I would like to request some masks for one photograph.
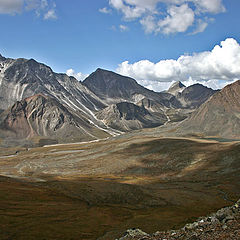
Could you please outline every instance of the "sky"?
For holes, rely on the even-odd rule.
[[[110,70],[136,79],[139,83],[152,90],[159,91],[166,89],[175,81],[181,81],[187,86],[198,82],[215,89],[220,88],[240,78],[240,17],[239,13],[240,5],[240,0],[79,0],[0,0],[0,54],[6,57],[17,58],[33,58],[48,65],[56,72],[62,72],[74,76],[81,81],[87,76],[98,68]]]

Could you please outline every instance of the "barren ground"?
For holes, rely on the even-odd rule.
[[[134,227],[140,228],[147,233],[181,227],[187,222],[191,222],[200,216],[206,215],[222,207],[230,205],[240,197],[240,144],[236,142],[220,142],[213,140],[182,138],[164,138],[149,131],[130,133],[114,138],[92,143],[57,145],[29,149],[21,148],[14,148],[0,149],[0,219],[0,239],[114,239],[122,235],[125,230]]]

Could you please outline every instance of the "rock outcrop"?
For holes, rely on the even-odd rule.
[[[167,240],[203,240],[225,240],[227,239],[236,240],[240,239],[240,199],[232,206],[221,209],[215,213],[208,216],[199,218],[196,222],[185,225],[182,229],[178,230],[172,230],[164,232],[157,232],[151,235],[144,232],[138,229],[131,229],[127,230],[124,236],[119,239],[120,240]]]

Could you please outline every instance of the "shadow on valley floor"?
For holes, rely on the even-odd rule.
[[[65,155],[79,161],[77,166],[80,172],[88,164],[92,167],[99,165],[108,169],[108,174],[98,174],[98,168],[96,167],[96,174],[68,175],[63,174],[69,166],[61,167],[62,173],[44,174],[44,170],[38,169],[36,176],[32,173],[33,177],[38,177],[44,180],[43,182],[27,182],[27,178],[15,179],[4,177],[0,177],[0,239],[34,240],[40,239],[88,240],[92,239],[110,240],[121,236],[126,229],[137,227],[148,233],[182,227],[186,222],[191,222],[200,216],[206,215],[239,199],[240,193],[240,145],[236,143],[228,143],[208,142],[185,139],[149,139],[141,140],[133,138],[126,144],[125,140],[117,140],[110,143],[96,143],[86,146],[66,146],[36,149],[21,152],[19,156],[0,161],[1,168],[11,169],[21,164],[33,164],[32,159],[39,158],[38,162],[45,160],[44,164],[51,164],[50,157],[54,159],[55,165],[60,164],[60,160],[69,161]],[[106,166],[111,161],[118,165]],[[86,156],[86,148],[91,154]],[[85,161],[81,161],[84,157]],[[14,165],[16,161],[18,165]]]

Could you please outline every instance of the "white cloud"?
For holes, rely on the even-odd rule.
[[[197,26],[195,30],[191,33],[190,34],[192,35],[205,31],[205,30],[207,27],[208,26],[208,22],[201,19],[198,19],[197,24]]]
[[[111,9],[109,9],[106,7],[99,9],[99,12],[106,14],[107,14],[111,13]]]
[[[168,10],[168,16],[164,19],[159,21],[158,23],[158,27],[156,31],[162,32],[165,34],[175,33],[180,32],[185,32],[189,27],[193,25],[195,19],[195,15],[192,9],[188,7],[187,3],[182,5],[180,6],[171,6]]]
[[[82,81],[90,75],[88,74],[84,74],[80,72],[76,73],[75,72],[73,69],[68,69],[66,72],[66,73],[68,76],[72,76],[76,78],[77,80]]]
[[[35,7],[34,8],[35,12],[38,17],[43,17],[44,20],[52,20],[57,19],[56,8],[56,4],[55,2],[51,2],[51,4],[49,4],[48,0],[29,0],[27,1],[34,2]]]
[[[48,12],[44,14],[44,20],[55,19],[57,19],[57,17],[55,9],[51,9],[49,10],[48,11]]]
[[[222,5],[222,0],[195,0],[193,1],[197,7],[198,12],[206,12],[216,14],[222,12],[224,12],[226,10],[223,4]]]
[[[199,22],[205,14],[217,14],[226,10],[221,0],[147,0],[109,0],[109,4],[112,8],[117,10],[123,14],[123,18],[125,21],[138,20],[143,27],[146,33],[162,33],[167,34],[179,32],[184,32],[188,30],[195,22]],[[207,22],[206,21],[199,25],[195,31],[195,34],[205,30],[207,26]]]
[[[23,0],[0,0],[0,14],[10,14],[15,15],[13,14],[20,13],[22,11],[23,3],[24,3]]]
[[[125,25],[119,25],[119,27],[120,31],[124,32],[129,30],[129,28]]]
[[[232,81],[240,79],[240,45],[234,38],[229,38],[219,44],[221,45],[217,45],[210,51],[202,52],[189,55],[182,55],[176,60],[172,59],[164,60],[154,63],[148,60],[143,60],[131,64],[127,61],[120,63],[117,71],[118,73],[132,77],[139,81],[143,81],[145,86],[152,86],[151,88],[155,90],[160,88],[161,83],[165,84],[174,81],[182,81],[186,83],[190,81],[201,82],[206,85],[213,86],[213,83],[219,86],[225,83],[225,81]]]
[[[124,0],[110,0],[109,2],[112,7],[120,11],[124,14],[124,18],[127,20],[129,20],[137,18],[142,16],[142,14],[144,14],[146,10],[146,7],[143,7],[141,4],[141,0],[140,2],[139,0],[140,4],[138,3],[134,6],[128,4],[125,4]],[[128,3],[129,0],[127,0],[126,3]]]
[[[51,2],[51,4],[49,4],[48,0],[0,0],[0,14],[9,14],[14,15],[18,13],[22,13],[24,11],[22,10],[29,11],[34,11],[35,13],[38,17],[42,16],[44,20],[51,19],[55,19],[57,18],[56,11],[56,6],[55,2]]]
[[[140,20],[140,22],[142,25],[144,29],[145,33],[150,33],[154,32],[157,27],[156,26],[155,18],[153,16],[149,15],[150,16],[147,16]]]

